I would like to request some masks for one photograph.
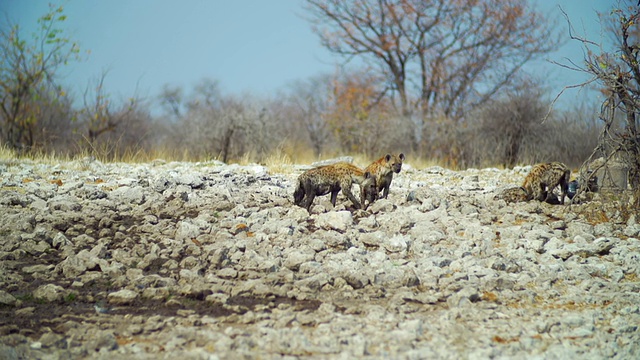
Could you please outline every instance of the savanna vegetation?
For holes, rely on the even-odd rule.
[[[539,12],[526,0],[304,0],[303,13],[324,47],[343,59],[359,59],[357,66],[342,67],[339,72],[300,79],[271,97],[226,93],[216,80],[204,78],[190,89],[168,84],[153,98],[116,99],[104,89],[108,71],[88,80],[86,90],[79,99],[61,85],[62,69],[82,60],[83,50],[66,34],[64,8],[53,6],[39,20],[39,32],[27,37],[15,23],[0,29],[0,143],[3,150],[17,156],[50,155],[71,157],[91,155],[103,161],[164,159],[194,161],[214,158],[226,162],[268,162],[276,160],[301,163],[339,155],[358,155],[372,160],[384,153],[402,151],[411,159],[452,168],[503,166],[560,160],[576,168],[598,151],[608,158],[621,151],[638,167],[637,107],[640,73],[637,61],[640,7],[631,0],[618,1],[610,14],[601,14],[606,29],[620,44],[608,50],[559,26],[563,19]],[[587,50],[584,61],[557,66],[573,67],[594,75],[594,85],[608,98],[604,104],[582,103],[569,108],[560,108],[544,77],[527,73],[526,65],[545,56],[569,39],[582,42]]]

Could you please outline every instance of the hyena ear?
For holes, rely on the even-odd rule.
[[[389,154],[388,153],[385,157],[385,161],[388,162],[391,160],[392,156]]]
[[[372,177],[371,173],[367,171],[364,175],[365,179],[368,179]]]
[[[402,153],[400,153],[399,156],[400,160],[403,161],[405,160],[405,155]]]

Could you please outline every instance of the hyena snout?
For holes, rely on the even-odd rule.
[[[366,192],[365,190],[365,195],[364,197],[366,201],[370,204],[377,200],[378,199],[378,195],[376,189],[371,189],[370,191],[368,188]]]

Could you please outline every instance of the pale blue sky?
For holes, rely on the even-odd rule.
[[[49,3],[63,4],[67,16],[66,29],[72,39],[77,40],[83,50],[91,51],[83,62],[74,63],[60,73],[66,77],[62,81],[76,95],[81,95],[90,80],[98,78],[104,69],[109,71],[105,84],[107,91],[116,97],[124,98],[136,95],[150,99],[156,97],[163,84],[179,85],[188,90],[202,78],[219,80],[223,93],[250,93],[262,96],[271,96],[294,80],[307,78],[325,72],[332,72],[340,60],[321,47],[318,39],[305,19],[301,0],[64,0],[0,0],[0,24],[5,23],[5,15],[24,29],[31,32],[39,17],[47,12]],[[609,39],[602,36],[596,11],[608,13],[613,2],[609,0],[529,0],[542,6],[543,11],[559,18],[558,3],[564,8],[577,30],[597,41]],[[547,64],[537,64],[532,70],[549,76],[553,89],[559,91],[563,86],[583,81],[586,76]],[[583,58],[580,46],[575,42],[569,42],[559,52],[549,55],[549,59],[561,61],[564,56],[579,62]],[[564,96],[566,102],[579,101],[585,94],[574,91]],[[560,18],[559,26],[566,32],[566,22]]]

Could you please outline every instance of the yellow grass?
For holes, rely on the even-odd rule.
[[[55,164],[64,161],[71,160],[68,156],[52,153],[35,152],[31,152],[27,154],[20,154],[16,151],[7,147],[6,145],[0,143],[0,163],[11,163],[28,160],[48,164]]]
[[[271,173],[288,173],[291,171],[293,163],[290,154],[286,153],[283,149],[279,147],[270,154],[265,157],[264,165],[268,168]]]
[[[51,153],[31,152],[22,155],[0,143],[0,162],[15,162],[23,160],[37,161],[41,163],[54,164],[67,161],[79,160],[91,157],[104,163],[122,162],[127,163],[144,163],[159,159],[167,161],[200,162],[215,160],[221,160],[217,155],[195,155],[184,149],[155,148],[151,151],[145,151],[141,149],[132,149],[120,150],[113,144],[104,144],[88,146],[76,152],[72,155]],[[243,165],[252,164],[260,164],[265,166],[273,173],[289,173],[294,165],[308,165],[318,161],[330,159],[342,156],[352,156],[355,164],[364,167],[388,153],[382,152],[376,156],[368,156],[361,153],[347,154],[336,151],[330,151],[322,154],[316,155],[312,149],[304,144],[297,144],[283,143],[268,154],[257,154],[253,152],[244,153],[240,158],[229,159],[228,163],[235,163]],[[405,163],[409,164],[416,169],[422,169],[434,166],[444,166],[434,160],[421,157],[415,157],[405,151],[406,158]]]
[[[7,148],[4,144],[0,144],[0,162],[9,162],[13,161],[17,159],[17,157],[14,151],[10,149]]]

